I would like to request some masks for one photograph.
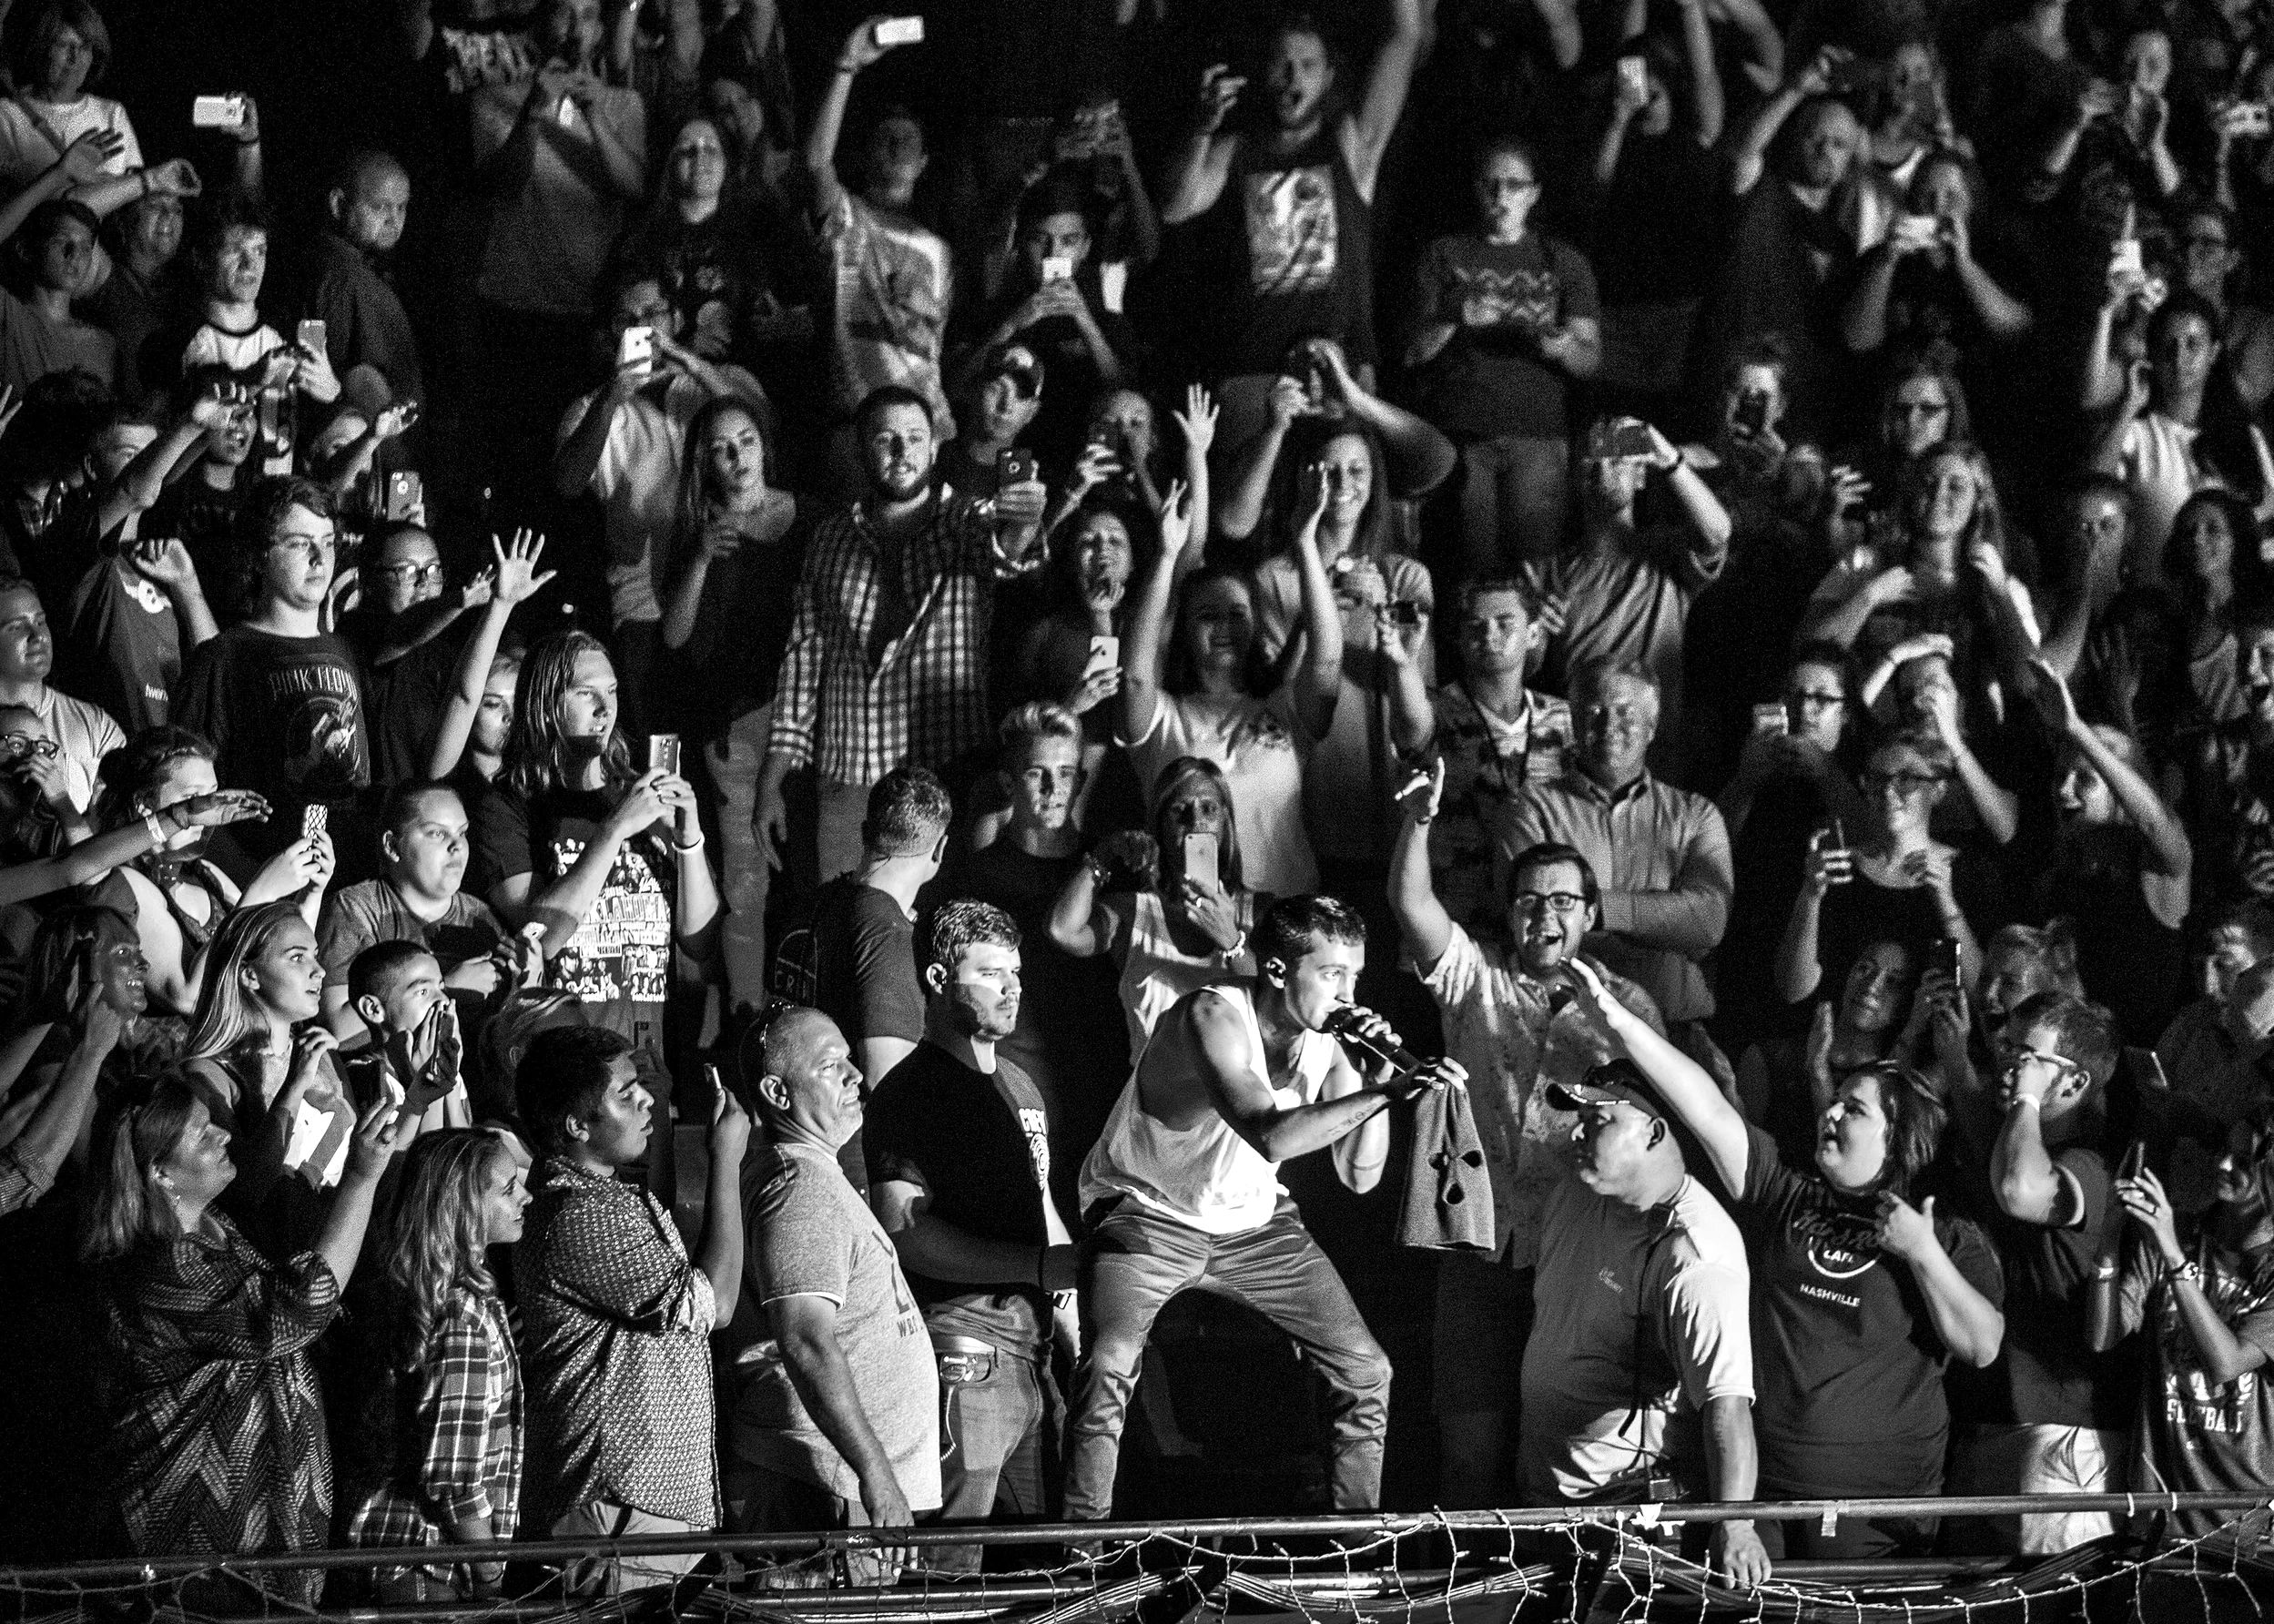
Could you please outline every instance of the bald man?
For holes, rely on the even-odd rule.
[[[357,151],[342,165],[328,194],[328,223],[317,240],[313,279],[304,316],[325,322],[325,350],[343,387],[343,400],[367,420],[391,405],[424,399],[422,372],[412,325],[391,282],[388,263],[406,228],[411,194],[410,178],[401,164],[382,151]]]
[[[931,1342],[890,1238],[838,1165],[838,1152],[861,1124],[863,1080],[837,1023],[815,1010],[793,1007],[778,1010],[745,1040],[743,1076],[770,1142],[745,1163],[743,1195],[752,1241],[745,1258],[749,1300],[764,1313],[756,1338],[736,1358],[740,1387],[730,1427],[729,1516],[740,1532],[903,1525],[941,1506],[938,1378]],[[890,1583],[888,1564],[855,1562],[862,1582]]]

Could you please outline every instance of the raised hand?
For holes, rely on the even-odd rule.
[[[1881,1249],[1914,1265],[1941,1249],[1933,1226],[1935,1198],[1928,1195],[1920,1207],[1914,1207],[1890,1190],[1880,1195],[1876,1239]]]
[[[272,812],[269,803],[259,793],[239,789],[221,789],[180,802],[168,810],[180,811],[187,819],[186,827],[223,826],[242,822],[265,820]]]
[[[513,606],[527,600],[554,578],[555,571],[536,572],[546,543],[544,536],[524,528],[516,531],[510,545],[492,534],[494,600]]]
[[[1237,101],[1247,82],[1245,78],[1233,74],[1226,64],[1217,63],[1203,69],[1199,96],[1198,121],[1203,132],[1212,135],[1220,129]]]
[[[1416,823],[1425,825],[1433,819],[1440,807],[1447,771],[1445,757],[1439,756],[1433,758],[1427,770],[1416,769],[1396,795],[1396,804],[1406,817]]]
[[[2146,1232],[2167,1266],[2176,1269],[2187,1261],[2177,1233],[2176,1214],[2163,1184],[2152,1171],[2143,1166],[2136,1178],[2117,1181],[2115,1191],[2127,1216]]]
[[[144,538],[131,544],[124,553],[127,562],[139,573],[162,587],[184,592],[199,584],[196,568],[185,543],[178,538]]]
[[[419,421],[421,414],[420,403],[413,400],[406,400],[381,411],[373,421],[371,431],[374,438],[382,442],[399,437],[406,432]]]
[[[1159,522],[1160,537],[1162,555],[1162,567],[1170,567],[1179,558],[1192,539],[1192,514],[1188,491],[1183,481],[1173,482],[1165,496]]]
[[[1203,455],[1213,443],[1216,431],[1219,408],[1204,386],[1195,384],[1188,387],[1185,410],[1172,413],[1183,434],[1188,452]]]

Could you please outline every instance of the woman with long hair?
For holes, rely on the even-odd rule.
[[[1817,1000],[1805,1033],[1770,1037],[1746,1050],[1738,1066],[1736,1089],[1749,1120],[1770,1132],[1786,1162],[1804,1164],[1812,1157],[1822,1117],[1840,1078],[1896,1057],[1924,962],[1903,941],[1873,942],[1856,957],[1837,995]]]
[[[784,584],[797,581],[811,525],[810,506],[768,482],[768,449],[759,411],[748,401],[732,395],[709,400],[691,419],[685,442],[677,538],[664,572],[669,585],[661,634],[672,665],[683,677],[674,712],[690,747],[701,750],[722,843],[726,907],[721,940],[732,998],[756,1010],[766,1001],[765,918],[771,870],[753,834],[752,813],[766,752],[777,680],[792,624],[796,597]]]
[[[212,1118],[234,1136],[240,1147],[242,1177],[233,1182],[226,1202],[232,1216],[268,1254],[279,1259],[302,1247],[322,1213],[319,1186],[330,1181],[325,1158],[339,1154],[349,1117],[347,1091],[330,1060],[337,1040],[320,1020],[324,973],[314,932],[292,902],[270,902],[239,909],[227,919],[211,944],[206,980],[185,1046],[184,1072],[204,1091]],[[302,1107],[332,1120],[330,1129],[305,1162],[289,1157]],[[303,1171],[300,1178],[287,1178],[289,1158]]]
[[[350,1467],[347,1545],[420,1548],[510,1540],[515,1530],[520,1497],[523,1399],[519,1363],[504,1304],[485,1257],[489,1248],[519,1241],[529,1201],[522,1167],[502,1137],[484,1129],[453,1129],[422,1135],[404,1156],[392,1201],[371,1242],[376,1271],[368,1335],[358,1340],[364,1368],[358,1457]],[[381,1602],[493,1597],[503,1581],[502,1562],[381,1567],[372,1576]]]
[[[628,227],[614,247],[613,259],[655,267],[661,290],[677,312],[680,340],[708,361],[726,361],[737,349],[739,317],[750,296],[749,272],[765,258],[763,239],[730,185],[729,145],[716,118],[700,111],[683,118],[672,135],[645,215]]]
[[[323,1407],[310,1348],[333,1320],[360,1251],[379,1178],[393,1152],[395,1109],[384,1101],[364,1115],[351,1137],[338,1190],[306,1248],[273,1262],[249,1242],[218,1203],[237,1175],[228,1127],[210,1114],[208,1091],[189,1075],[169,1071],[109,1109],[98,1133],[81,1257],[92,1269],[120,1365],[112,1385],[119,1509],[130,1549],[146,1558],[289,1553],[321,1548],[330,1535],[332,1479]],[[321,1591],[319,1570],[194,1580],[181,1600],[204,1611],[241,1610],[249,1586],[310,1608]]]
[[[631,1038],[644,1084],[667,1107],[671,1076],[662,1059],[665,1004],[676,949],[695,965],[707,960],[717,935],[720,903],[690,785],[677,771],[654,766],[637,772],[619,728],[616,674],[604,645],[587,634],[567,629],[539,641],[526,655],[503,776],[476,811],[476,883],[509,926],[543,926],[550,986],[579,997],[591,1021]],[[656,1133],[650,1152],[651,1186],[667,1196],[672,1173],[671,1134]],[[586,931],[594,919],[605,920],[605,932]]]
[[[2123,481],[2132,499],[2134,523],[2126,556],[2136,580],[2152,583],[2161,577],[2165,548],[2180,508],[2193,492],[2208,485],[2223,486],[2239,495],[2261,519],[2274,513],[2274,457],[2244,402],[2224,359],[2223,330],[2217,309],[2198,295],[2182,290],[2165,299],[2146,321],[2144,356],[2122,370],[2120,387],[2086,406],[2114,407],[2093,454],[2095,469]],[[2087,368],[2103,389],[2119,375],[2110,353],[2110,326],[2105,318],[2096,330]]]
[[[1257,590],[1245,574],[1205,565],[1177,581],[1192,526],[1182,487],[1173,487],[1160,523],[1161,555],[1143,587],[1122,646],[1121,729],[1149,798],[1167,765],[1190,756],[1216,762],[1232,789],[1235,822],[1252,883],[1275,895],[1300,895],[1316,888],[1319,870],[1303,817],[1305,775],[1313,749],[1331,725],[1341,680],[1343,620],[1319,554],[1317,536],[1329,502],[1329,482],[1315,466],[1305,481],[1305,517],[1294,534],[1305,621],[1299,664],[1275,685],[1260,667]]]
[[[1118,831],[1102,841],[1069,879],[1055,905],[1051,934],[1058,948],[1079,959],[1110,952],[1122,967],[1121,989],[1132,1065],[1142,1054],[1155,1021],[1183,995],[1221,978],[1254,973],[1249,937],[1270,897],[1247,888],[1244,878],[1233,789],[1221,766],[1189,756],[1164,767],[1154,787],[1150,832]],[[1196,850],[1193,837],[1213,838],[1216,853],[1213,873],[1195,872],[1189,864]]]
[[[2274,594],[2274,574],[2260,555],[2259,523],[2248,502],[2229,490],[2210,485],[2193,492],[2176,513],[2163,558],[2163,576],[2177,601],[2178,625],[2183,629],[2185,676],[2177,721],[2180,726],[2201,726],[2238,717],[2245,708],[2231,613],[2237,602]]]
[[[1746,1240],[1752,1267],[1759,1497],[1764,1499],[1934,1497],[1940,1491],[1950,1426],[1943,1371],[1952,1357],[1980,1369],[1995,1361],[2004,1336],[2000,1267],[1985,1236],[1970,1220],[1935,1215],[1935,1198],[1911,1199],[1939,1150],[1947,1112],[1927,1081],[1908,1065],[1868,1063],[1832,1084],[1808,1165],[1788,1165],[1771,1132],[1746,1121],[1709,1074],[1619,1003],[1584,959],[1572,960],[1587,1008],[1649,1078],[1672,1116],[1695,1135]],[[1932,1520],[1843,1518],[1831,1536],[1810,1525],[1761,1525],[1772,1558],[1868,1557],[1922,1548],[1933,1538]]]
[[[1945,440],[1912,461],[1904,471],[1895,524],[1880,544],[1854,548],[1816,587],[1800,631],[1801,638],[1825,640],[1869,657],[1920,634],[1940,633],[1952,639],[1952,667],[1972,712],[2003,719],[2004,699],[2039,645],[2038,622],[2029,589],[2009,567],[2010,541],[1994,479],[1985,455],[1973,442]]]
[[[2216,1173],[2213,1206],[2198,1223],[2181,1222],[2160,1178],[2146,1166],[2114,1187],[2129,1224],[2109,1224],[2088,1290],[2088,1338],[2097,1353],[2143,1332],[2145,1362],[2128,1487],[2144,1495],[2185,1492],[2260,1495],[2268,1480],[2267,1460],[2274,1446],[2274,1384],[2266,1379],[2268,1327],[2274,1312],[2274,1109],[2261,1105],[2232,1128]],[[2167,1532],[2174,1538],[2201,1538],[2233,1521],[2233,1512],[2172,1512]],[[2262,1512],[2247,1525],[2262,1534]]]

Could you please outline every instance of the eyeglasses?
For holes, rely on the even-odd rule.
[[[1528,914],[1546,910],[1562,914],[1573,913],[1586,906],[1588,900],[1583,895],[1565,892],[1548,893],[1526,891],[1517,893],[1512,899],[1516,909]]]
[[[0,735],[0,758],[15,761],[30,757],[51,758],[58,753],[58,746],[52,738],[17,734]]]
[[[2080,1063],[2065,1056],[2035,1049],[2025,1048],[2012,1053],[2003,1070],[2002,1076],[2009,1080],[2015,1076],[2022,1069],[2032,1063],[2044,1064],[2063,1074],[2081,1073],[2086,1070]]]
[[[395,580],[408,582],[439,581],[444,578],[444,567],[440,561],[424,563],[401,563],[378,567],[373,573]]]
[[[1893,787],[1905,798],[1918,795],[1943,782],[1941,776],[1903,771],[1895,773],[1866,772],[1862,782],[1868,790],[1877,791]]]
[[[1847,703],[1844,695],[1839,694],[1802,691],[1788,695],[1788,702],[1804,708],[1834,709],[1843,707]]]

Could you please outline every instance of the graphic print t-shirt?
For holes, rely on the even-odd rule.
[[[268,798],[273,812],[266,823],[240,826],[240,837],[249,851],[265,858],[299,837],[302,808],[312,803],[327,804],[336,816],[349,810],[356,792],[371,784],[371,756],[357,662],[351,647],[335,634],[284,638],[241,624],[229,627],[192,652],[185,664],[175,722],[204,734],[217,745],[219,782],[230,787],[252,789]]]
[[[1751,1126],[1745,1187],[1733,1207],[1753,1259],[1755,1366],[1760,1388],[1755,1419],[1763,1485],[1843,1483],[1844,1492],[1912,1493],[1917,1480],[1939,1483],[1950,1419],[1941,1375],[1947,1358],[1911,1266],[1879,1251],[1873,1197],[1843,1197],[1822,1182],[1783,1166],[1772,1137]],[[1968,1220],[1936,1216],[1934,1233],[1960,1274],[1995,1305],[2004,1296],[1999,1263],[1982,1231]]]
[[[1554,439],[1567,434],[1564,376],[1540,360],[1537,344],[1542,331],[1600,315],[1593,273],[1583,257],[1561,242],[1529,232],[1515,244],[1495,244],[1472,237],[1442,237],[1429,246],[1416,269],[1416,318],[1422,322],[1453,322],[1458,330],[1429,369],[1426,386],[1431,421],[1459,440],[1510,435]]]
[[[572,940],[548,962],[547,984],[580,998],[592,1021],[636,1038],[635,1026],[658,1024],[670,968],[674,871],[659,827],[622,844],[600,893]],[[468,888],[486,897],[498,881],[526,873],[533,898],[564,877],[602,830],[614,803],[612,796],[601,791],[554,792],[528,800],[501,786],[485,797],[476,816],[476,852],[469,868]]]

